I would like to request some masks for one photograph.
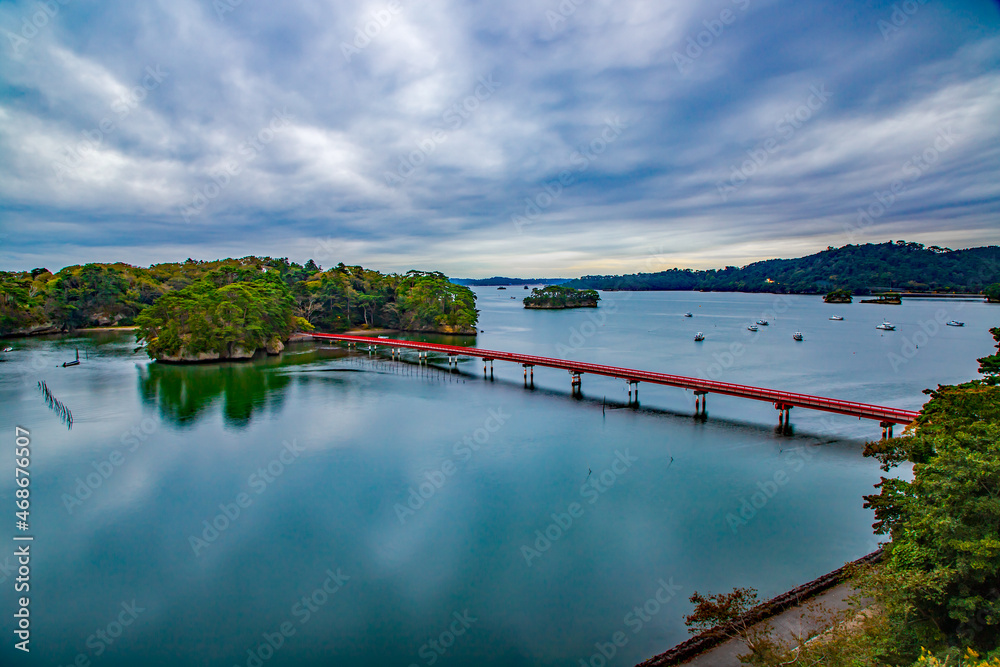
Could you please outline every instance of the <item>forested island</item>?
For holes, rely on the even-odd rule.
[[[528,309],[560,309],[586,307],[597,307],[600,297],[596,290],[581,290],[554,285],[541,288],[534,288],[529,296],[523,299],[524,307]]]
[[[156,264],[146,268],[120,263],[75,265],[53,273],[40,267],[29,272],[0,272],[0,336],[52,333],[96,326],[137,326],[151,356],[182,360],[246,357],[259,349],[277,350],[293,329],[313,328],[334,332],[359,327],[475,335],[478,317],[475,294],[466,287],[456,285],[440,272],[409,271],[405,274],[387,274],[342,263],[325,271],[310,259],[304,266],[282,258],[252,257],[237,259]]]
[[[967,293],[982,293],[991,285],[1000,299],[1000,245],[956,250],[898,240],[880,244],[848,245],[838,248],[828,247],[825,251],[797,259],[775,259],[757,262],[742,267],[730,266],[717,270],[670,269],[666,271],[625,275],[589,275],[563,284],[568,287],[607,290],[685,290],[825,294],[834,290],[849,290],[855,295],[867,295],[892,289],[919,292],[933,291]]]
[[[825,303],[852,303],[853,299],[852,293],[850,290],[839,289],[829,292],[824,298]]]

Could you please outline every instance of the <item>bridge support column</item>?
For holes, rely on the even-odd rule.
[[[707,396],[708,392],[703,390],[696,390],[694,394],[696,398],[695,413],[696,416],[703,416],[707,414]]]
[[[788,427],[790,424],[790,418],[789,411],[793,406],[777,403],[776,402],[775,407],[779,412],[779,427]]]
[[[524,368],[524,377],[525,387],[529,386],[529,368],[530,370],[530,385],[533,389],[533,372],[534,366],[530,364],[522,364]]]
[[[485,358],[483,359],[484,367],[484,378],[486,377],[487,369],[487,362],[489,362],[489,376],[492,381],[493,377],[493,359]]]
[[[578,395],[582,395],[582,383],[581,376],[582,374],[578,371],[569,371],[571,378],[571,386],[572,392],[574,396]]]
[[[634,387],[635,399],[635,404],[638,405],[638,387],[639,381],[633,380],[627,380],[628,388],[628,401],[629,405],[633,405],[633,385]]]
[[[888,422],[884,421],[880,423],[882,430],[882,439],[884,440],[889,438],[893,438],[893,432],[894,422]]]

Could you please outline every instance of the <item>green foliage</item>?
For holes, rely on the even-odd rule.
[[[69,267],[59,272],[47,285],[46,311],[55,323],[65,329],[85,326],[100,318],[106,318],[113,321],[130,320],[138,310],[129,297],[130,284],[125,273],[117,267],[98,264],[88,264],[81,267]]]
[[[830,292],[824,297],[824,301],[830,303],[851,303],[853,295],[850,289],[837,289]]]
[[[450,283],[444,275],[438,272],[431,273],[414,271],[410,271],[400,281],[397,288],[397,300],[399,308],[400,328],[407,330],[445,330],[457,333],[474,333],[479,311],[475,308],[475,294],[468,288]]]
[[[0,334],[8,333],[43,323],[46,319],[42,306],[43,301],[34,282],[32,274],[26,273],[0,272]]]
[[[979,372],[988,376],[988,382],[995,385],[1000,377],[1000,327],[990,328],[990,332],[997,343],[998,353],[985,357],[976,360],[980,362]]]
[[[980,292],[986,285],[1000,281],[1000,245],[952,251],[934,246],[925,249],[921,244],[898,241],[879,244],[850,245],[795,259],[776,259],[757,262],[741,267],[730,266],[720,270],[695,271],[688,269],[672,269],[660,272],[615,276],[586,276],[564,284],[568,287],[631,290],[697,290],[824,294],[835,289],[851,290],[855,295],[865,295],[890,287],[916,291]]]
[[[852,583],[860,596],[873,602],[861,616],[840,618],[841,625],[809,642],[797,637],[792,644],[763,635],[767,626],[745,629],[739,635],[752,650],[742,661],[762,665],[822,665],[828,667],[937,666],[1000,666],[1000,568],[1000,386],[985,380],[927,390],[930,397],[914,424],[900,438],[868,443],[864,455],[878,458],[884,471],[909,460],[913,465],[912,481],[883,477],[875,494],[865,496],[865,507],[875,510],[875,533],[892,535],[880,563],[853,568]],[[693,599],[704,622],[724,621],[743,608],[723,596]],[[749,630],[757,631],[756,644],[747,640]],[[1000,327],[991,330],[1000,345]]]
[[[441,273],[410,272],[405,275],[385,274],[358,266],[339,265],[325,272],[311,259],[303,266],[285,258],[254,257],[158,264],[145,268],[121,264],[91,264],[67,267],[54,276],[45,269],[16,273],[0,272],[0,336],[47,323],[66,330],[102,324],[132,324],[140,313],[166,295],[174,295],[207,279],[226,284],[243,281],[241,272],[272,276],[293,296],[294,315],[302,320],[296,328],[341,331],[356,327],[373,327],[474,334],[478,317],[473,291],[453,284]],[[184,299],[198,298],[189,291]],[[164,345],[171,333],[165,332]]]
[[[1000,283],[994,283],[984,288],[983,292],[987,298],[988,301],[992,303],[996,303],[1000,302]]]
[[[563,308],[586,307],[596,307],[600,298],[598,292],[592,289],[582,290],[555,285],[551,285],[540,289],[535,287],[529,296],[523,299],[523,303],[526,308]]]
[[[261,273],[255,269],[242,269],[232,272],[220,269],[188,287],[166,294],[136,318],[136,339],[147,341],[147,351],[151,358],[208,354],[224,358],[241,357],[241,351],[252,352],[276,340],[286,340],[292,330],[294,301],[287,287],[277,275]]]
[[[1000,386],[976,380],[960,386],[938,386],[906,437],[879,443],[869,443],[865,455],[878,457],[885,470],[906,460],[913,462],[913,481],[883,477],[877,494],[866,496],[866,506],[875,509],[875,532],[893,536],[886,548],[886,563],[873,589],[897,633],[896,645],[902,656],[914,661],[918,646],[970,646],[987,650],[996,647],[1000,637],[1000,508]],[[1000,338],[1000,329],[992,329],[995,337]]]

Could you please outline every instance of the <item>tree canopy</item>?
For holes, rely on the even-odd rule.
[[[297,326],[338,332],[358,326],[468,334],[475,334],[478,315],[472,290],[453,284],[440,272],[411,271],[405,274],[385,274],[358,266],[339,265],[325,271],[311,259],[302,266],[285,258],[249,257],[234,259],[157,264],[146,268],[121,264],[94,264],[66,267],[54,275],[44,268],[26,272],[0,272],[0,336],[28,332],[34,327],[46,326],[63,330],[109,324],[129,325],[137,323],[139,314],[166,295],[175,295],[190,287],[200,286],[166,302],[162,307],[174,309],[179,299],[195,299],[201,307],[208,308],[203,281],[207,279],[228,284],[248,282],[238,277],[243,270],[275,277],[288,291],[292,299],[293,315],[309,323]],[[256,286],[231,287],[229,301],[238,301],[235,292],[258,290]],[[270,299],[255,293],[249,300]]]
[[[565,283],[566,287],[629,290],[695,290],[825,294],[835,289],[850,290],[856,295],[865,295],[891,288],[912,291],[942,291],[978,293],[1000,281],[1000,246],[993,246],[954,250],[899,240],[880,244],[849,245],[794,259],[774,259],[757,262],[741,267],[729,266],[719,270],[672,269],[660,272],[625,275],[590,275]],[[996,293],[1000,299],[1000,286]]]

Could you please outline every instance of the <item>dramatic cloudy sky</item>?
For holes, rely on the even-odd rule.
[[[828,246],[899,239],[956,247],[1000,243],[1000,15],[996,1],[800,2],[789,0],[288,0],[278,3],[256,0],[0,0],[0,269],[59,268],[76,262],[122,260],[134,263],[265,254],[330,265],[342,260],[388,270],[440,269],[454,276],[564,275],[742,264],[765,257],[802,255]]]

